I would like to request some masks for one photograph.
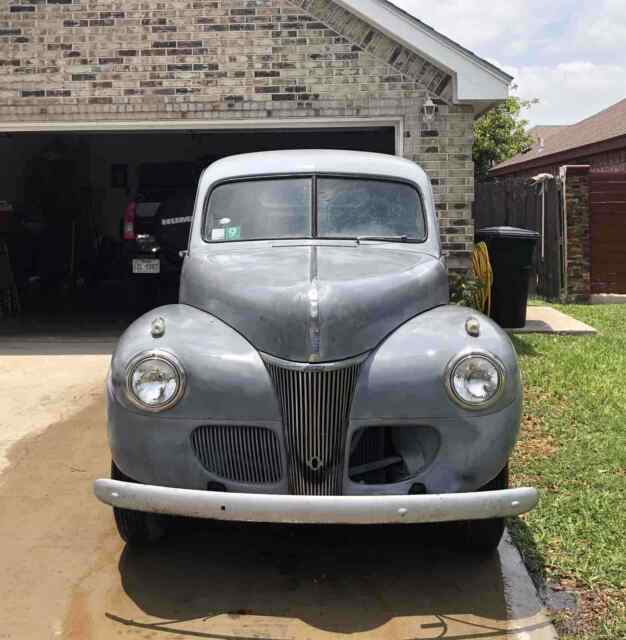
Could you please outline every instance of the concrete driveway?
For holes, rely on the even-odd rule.
[[[115,533],[111,511],[91,496],[92,479],[108,474],[109,456],[106,440],[103,388],[112,343],[0,342],[0,383],[4,393],[0,409],[0,433],[5,463],[0,482],[0,638],[20,640],[59,638],[78,640],[122,638],[205,638],[214,640],[352,638],[390,639],[445,638],[458,640],[511,638],[544,640],[554,638],[516,551],[505,539],[498,553],[484,559],[451,552],[437,543],[437,528],[383,528],[312,528],[186,523],[163,545],[139,553],[124,546]]]

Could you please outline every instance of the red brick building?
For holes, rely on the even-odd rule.
[[[531,149],[493,168],[489,174],[498,180],[512,178],[529,178],[542,173],[552,174],[559,181],[563,196],[562,218],[561,223],[565,239],[564,256],[568,278],[568,295],[574,299],[587,300],[610,294],[626,295],[626,98],[605,110],[574,125],[564,126],[536,127],[532,132],[536,141]]]
[[[567,126],[557,126],[537,127],[532,131],[536,141],[531,149],[512,158],[491,169],[490,175],[499,178],[515,176],[530,176],[542,173],[559,174],[559,168],[565,165],[590,165],[592,170],[601,169],[605,170],[626,171],[626,98],[605,110],[578,123]]]

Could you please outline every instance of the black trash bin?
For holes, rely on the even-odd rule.
[[[477,239],[487,244],[494,278],[492,287],[491,318],[503,328],[520,328],[525,326],[529,284],[532,267],[533,254],[540,236],[538,232],[513,227],[499,226],[479,229]]]

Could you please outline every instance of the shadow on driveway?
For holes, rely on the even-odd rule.
[[[307,638],[372,632],[372,638],[504,638],[523,630],[531,632],[547,625],[540,621],[527,622],[538,613],[536,600],[515,611],[515,619],[528,626],[511,631],[506,622],[512,614],[505,594],[516,585],[507,583],[500,552],[480,557],[446,549],[446,536],[452,535],[451,530],[433,526],[363,527],[302,527],[267,525],[208,524],[185,522],[174,538],[154,549],[138,551],[126,546],[118,563],[124,591],[147,617],[160,620],[142,623],[108,612],[109,619],[126,626],[190,637],[241,640],[248,638],[290,638],[279,621],[300,620],[312,630]],[[383,633],[382,628],[394,621],[403,621],[406,632]],[[251,626],[254,618],[279,620],[269,629]],[[203,621],[202,629],[182,631],[181,622]],[[220,633],[226,620],[227,633]],[[213,628],[211,621],[223,620]]]

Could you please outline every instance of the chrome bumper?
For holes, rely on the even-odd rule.
[[[240,494],[181,489],[131,483],[99,478],[94,485],[94,494],[103,502],[115,507],[154,513],[232,521],[307,524],[350,524],[425,523],[513,516],[528,512],[537,504],[538,494],[535,488],[520,488],[496,491],[431,495],[381,496],[305,496],[262,494]]]

